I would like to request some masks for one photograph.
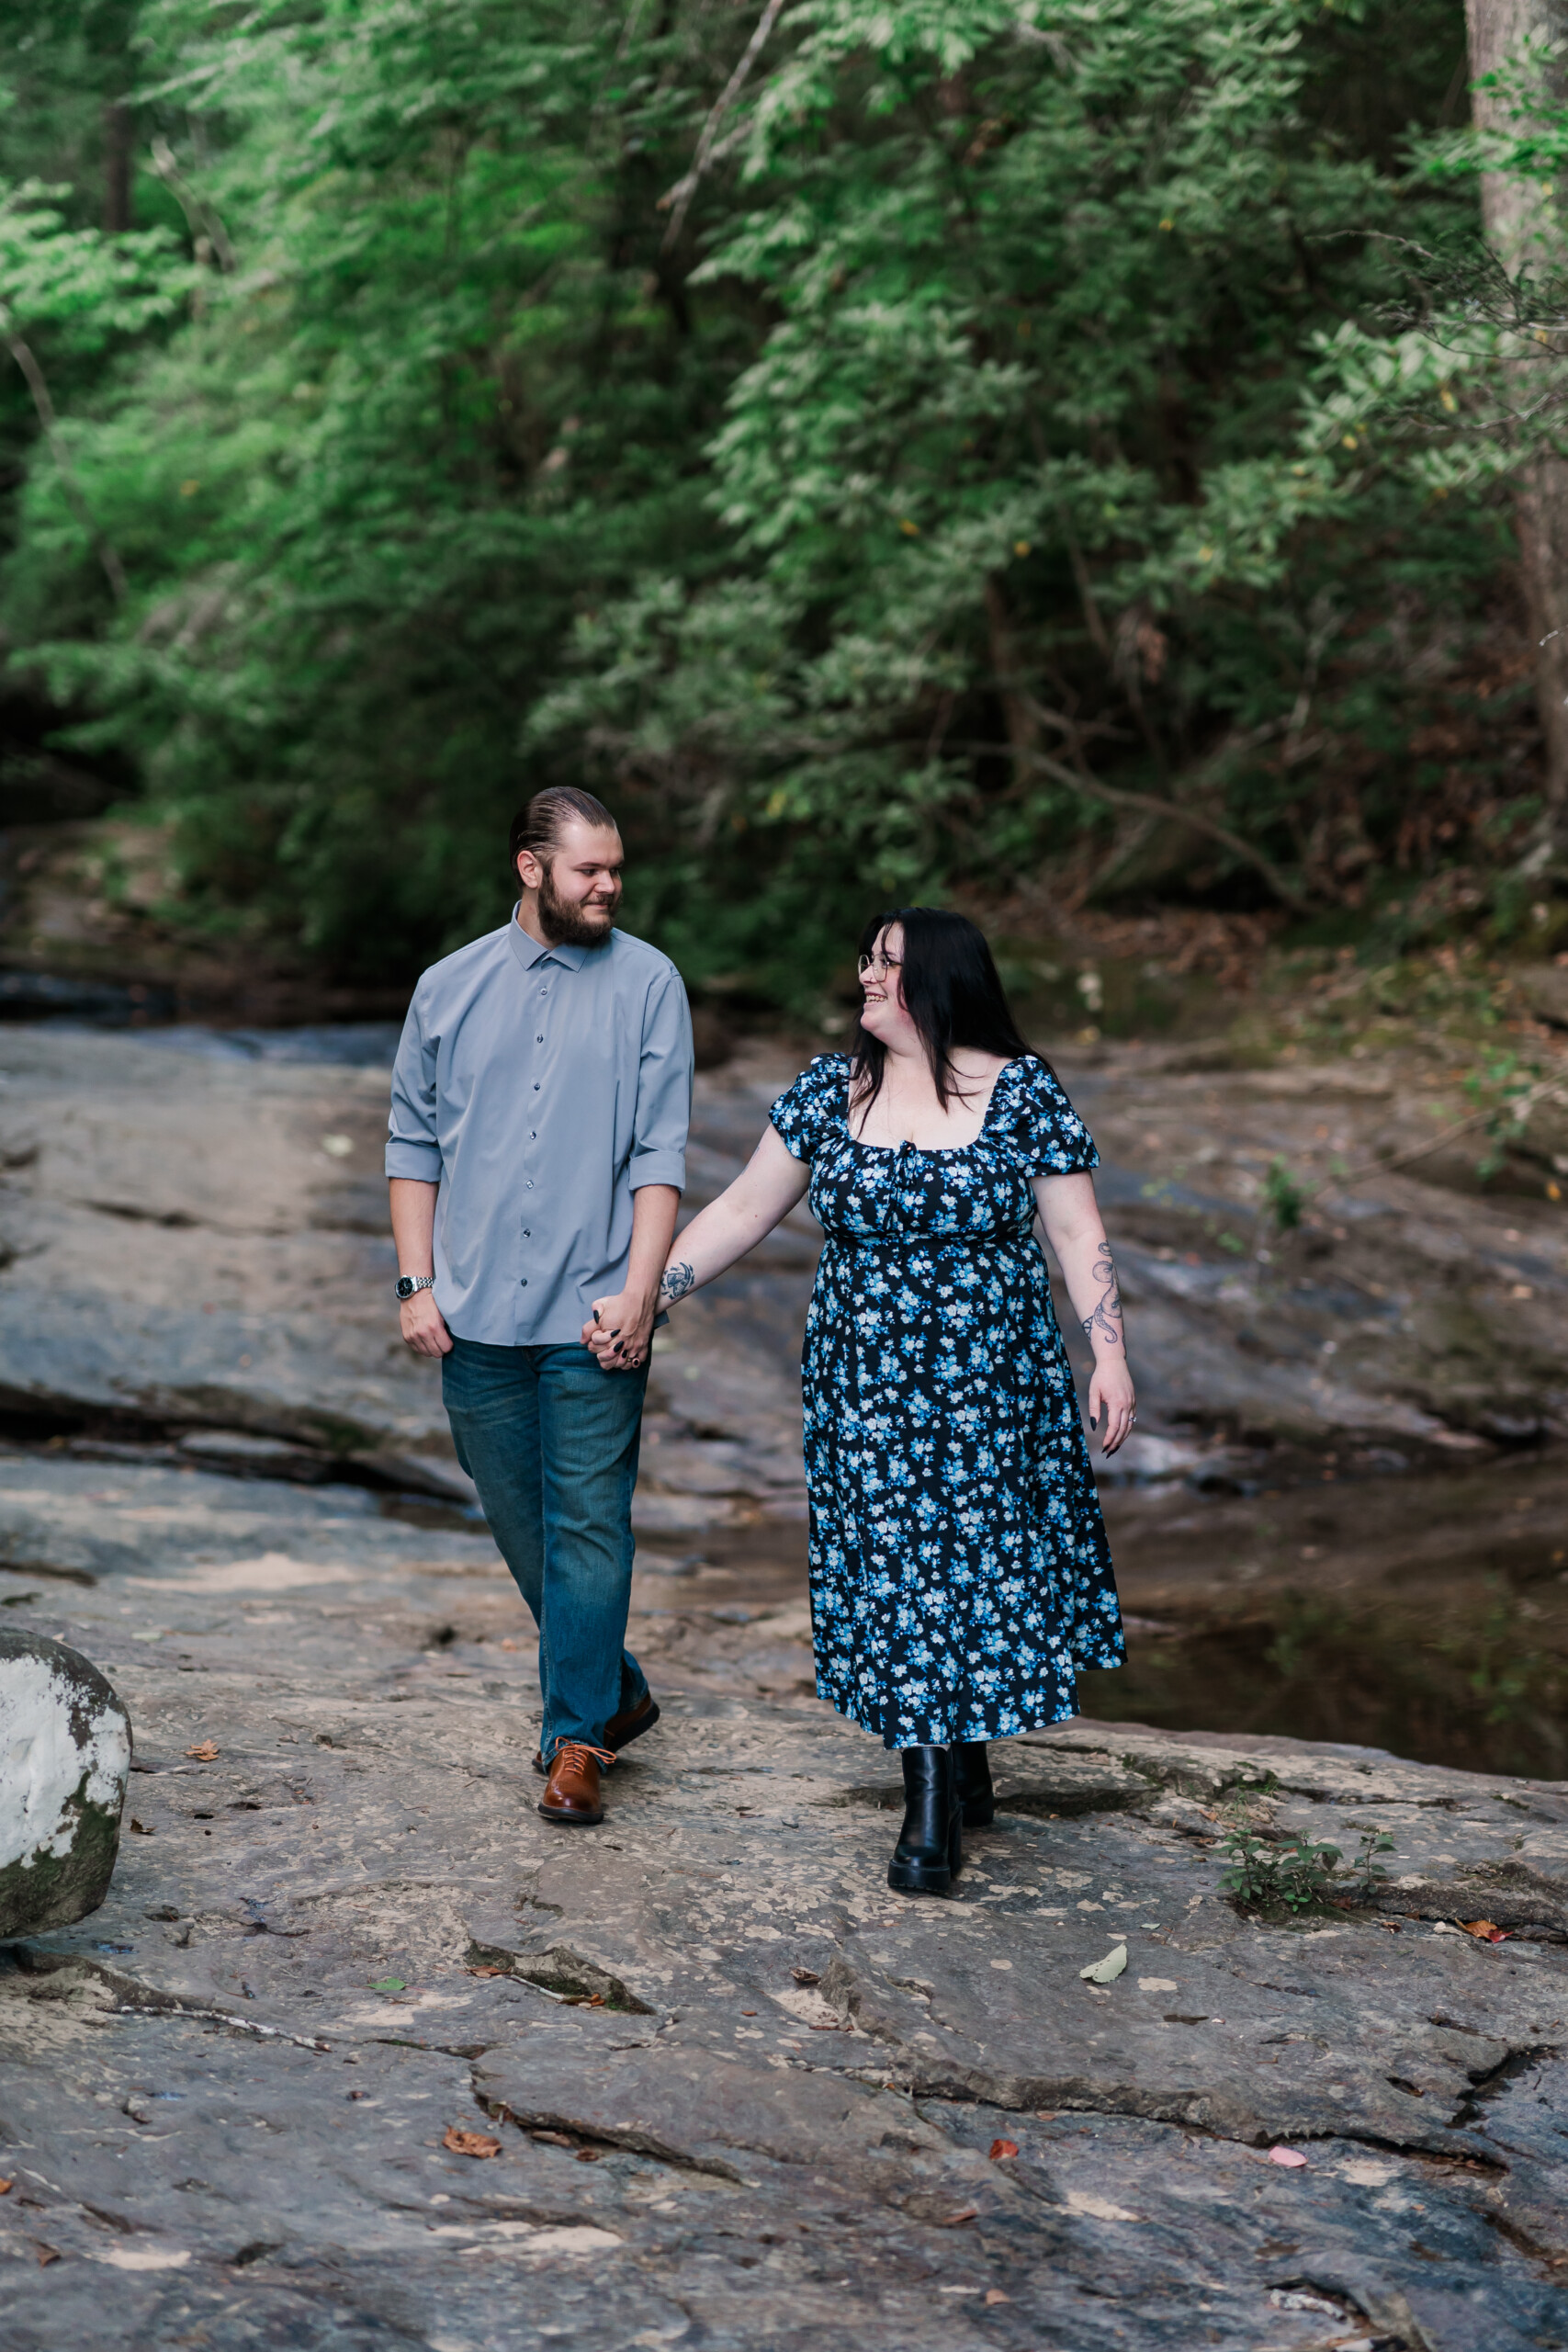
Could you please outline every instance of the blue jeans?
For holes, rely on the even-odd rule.
[[[545,1708],[540,1747],[547,1761],[565,1740],[603,1747],[608,1719],[640,1702],[649,1686],[635,1658],[625,1646],[634,1551],[630,1520],[648,1368],[607,1374],[581,1343],[507,1347],[456,1339],[443,1363],[443,1395],[459,1462],[475,1482],[491,1531],[539,1629],[538,1666]]]

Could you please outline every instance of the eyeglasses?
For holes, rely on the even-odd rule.
[[[868,977],[885,978],[888,974],[902,969],[902,960],[879,953],[860,956],[858,963],[859,975],[863,979]]]

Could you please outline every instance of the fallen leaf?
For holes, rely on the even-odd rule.
[[[956,2227],[977,2218],[979,2211],[978,2206],[972,2206],[953,2212],[936,2222],[935,2226],[945,2228]]]
[[[994,2288],[987,2290],[984,2299],[986,2305],[990,2306],[1002,2304],[1010,2302],[1011,2299],[998,2289]]]
[[[471,1966],[467,1972],[472,1976],[479,1978],[494,1978],[505,1976],[511,1973],[508,1969],[492,1965]]]
[[[39,2267],[45,2267],[62,2258],[59,2251],[40,2242],[34,2242],[37,2261]]]
[[[820,1980],[818,1973],[807,1968],[797,1966],[791,1969],[791,1973],[794,1981],[803,1985],[810,1986],[817,1985]]]
[[[0,2197],[7,2194],[14,2185],[14,2177],[10,2178],[0,2179]]]
[[[1019,2145],[1016,2142],[1004,2138],[998,2138],[992,2141],[989,2151],[989,2158],[994,2161],[1016,2157],[1020,2154]]]
[[[1458,1921],[1458,1925],[1465,1933],[1477,1939],[1495,1943],[1506,1939],[1506,1932],[1486,1918],[1470,1921]]]
[[[220,1753],[217,1744],[211,1740],[204,1740],[187,1748],[185,1753],[187,1759],[207,1762],[218,1759]]]
[[[1080,1979],[1095,1984],[1107,1985],[1122,1974],[1127,1967],[1128,1956],[1126,1945],[1122,1943],[1115,1946],[1104,1958],[1080,1970]]]
[[[447,2128],[441,2144],[448,2151],[475,2158],[490,2158],[499,2155],[502,2150],[502,2141],[479,2132],[463,2129],[454,2125]]]
[[[502,1651],[514,1652],[520,1647],[520,1644],[510,1638],[504,1638],[500,1642],[499,1646]]]
[[[1170,1993],[1178,1990],[1179,1986],[1177,1981],[1157,1977],[1141,1977],[1137,1980],[1139,1991]]]
[[[1308,2158],[1299,2151],[1279,2144],[1269,2151],[1268,2161],[1282,2168],[1298,2168],[1306,2166]]]
[[[389,1976],[379,1980],[373,1980],[369,1989],[389,1992],[400,1992],[407,1989],[406,1981]]]
[[[133,1816],[130,1823],[130,1828],[132,1833],[147,1836],[155,1834],[152,1829],[147,1827]]]

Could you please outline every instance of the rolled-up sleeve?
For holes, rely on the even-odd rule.
[[[629,1166],[629,1186],[634,1191],[651,1184],[669,1184],[683,1192],[694,1068],[693,1031],[689,1008],[682,980],[672,969],[663,974],[649,991],[645,1009],[639,1063],[634,1139]]]
[[[421,992],[416,992],[406,1017],[394,1066],[385,1170],[387,1176],[439,1183],[443,1174],[442,1155],[438,1139],[436,1050],[427,1033]]]

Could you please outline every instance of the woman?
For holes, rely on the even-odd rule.
[[[1090,1174],[1099,1156],[1052,1072],[1021,1038],[983,934],[962,915],[909,907],[868,927],[859,957],[863,1007],[851,1053],[818,1057],[780,1100],[748,1169],[678,1237],[661,1289],[671,1303],[715,1278],[752,1248],[806,1194],[826,1237],[807,1326],[803,1374],[814,1628],[819,1695],[902,1754],[907,1809],[888,1882],[902,1891],[944,1892],[961,1865],[961,1829],[994,1817],[987,1743],[1075,1714],[1075,1669],[1120,1664],[1124,1656],[1115,1584],[1081,1420],[1033,1222],[1037,1213],[1095,1353],[1088,1408],[1108,1455],[1119,1448],[1135,1416],[1117,1285]]]

